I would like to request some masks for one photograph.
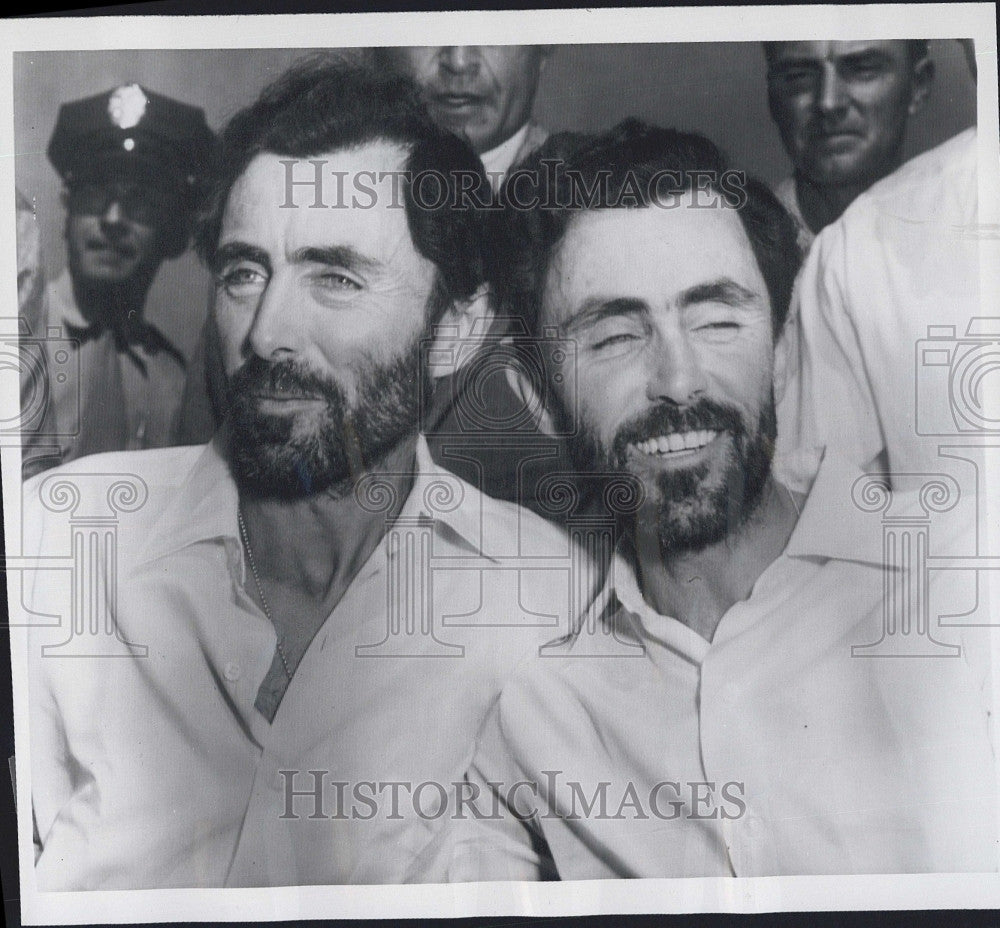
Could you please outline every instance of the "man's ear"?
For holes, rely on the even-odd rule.
[[[929,96],[935,73],[935,65],[929,56],[922,59],[913,67],[912,90],[908,111],[911,116],[917,113],[923,106]]]
[[[525,367],[521,365],[512,365],[507,367],[505,372],[509,386],[522,407],[531,411],[537,428],[542,433],[554,436],[558,434],[554,416],[551,410],[545,401],[545,395],[551,391],[540,391],[538,386]]]
[[[492,307],[488,287],[484,284],[468,299],[453,301],[432,328],[432,344],[427,356],[428,373],[434,380],[452,374],[476,353],[491,330],[495,313]]]

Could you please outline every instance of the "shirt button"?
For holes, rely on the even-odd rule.
[[[234,661],[230,661],[226,663],[223,672],[224,677],[227,681],[234,682],[240,679],[241,675],[241,669],[238,663]]]

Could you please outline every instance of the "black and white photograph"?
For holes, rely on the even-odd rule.
[[[21,917],[24,924],[1000,907],[997,709],[1000,683],[1000,179],[995,4],[948,4],[11,20],[1,38],[6,201],[0,431]]]

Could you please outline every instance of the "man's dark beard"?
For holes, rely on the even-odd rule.
[[[652,493],[646,494],[649,504],[637,512],[620,516],[620,529],[629,534],[637,532],[637,520],[650,517],[650,505],[654,505],[661,556],[682,551],[698,551],[721,540],[741,527],[755,511],[769,476],[777,429],[773,392],[761,411],[755,434],[749,435],[738,409],[707,399],[685,408],[663,404],[622,426],[616,434],[610,450],[587,428],[580,427],[570,441],[570,453],[576,467],[583,472],[619,473],[627,470],[626,447],[653,437],[674,432],[709,430],[728,434],[732,441],[719,485],[707,487],[703,485],[712,468],[706,463],[660,473],[655,480],[660,499]]]
[[[230,468],[241,491],[259,498],[298,499],[342,486],[346,490],[351,481],[380,460],[409,435],[417,431],[421,391],[419,378],[423,376],[419,338],[407,352],[386,366],[370,366],[360,379],[355,407],[348,409],[344,393],[338,384],[293,361],[268,362],[254,355],[230,379]],[[292,435],[296,416],[272,416],[259,411],[256,394],[322,399],[326,406],[318,414],[318,422],[307,434]]]

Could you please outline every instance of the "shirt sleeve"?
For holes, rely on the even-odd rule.
[[[504,741],[501,702],[496,705],[481,730],[474,755],[463,781],[454,785],[449,814],[434,839],[421,855],[414,869],[420,880],[433,882],[530,881],[558,879],[554,864],[537,823],[538,805],[537,784],[525,775]]]
[[[803,267],[793,299],[792,313],[785,336],[789,341],[789,364],[783,393],[778,402],[778,443],[782,453],[813,452],[827,446],[866,470],[883,451],[884,439],[873,393],[869,363],[856,318],[858,295],[851,291],[848,226],[841,220],[824,230],[814,244]]]

